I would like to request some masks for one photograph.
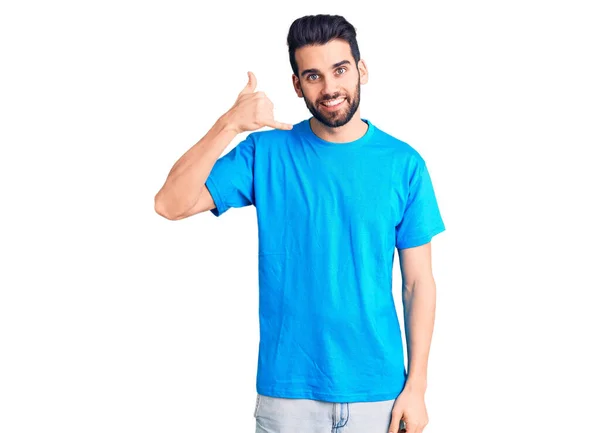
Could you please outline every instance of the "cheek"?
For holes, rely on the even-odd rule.
[[[305,87],[299,87],[299,93],[304,97],[312,101],[313,99],[311,95],[312,92],[308,89]]]
[[[303,97],[307,99],[311,103],[316,105],[318,97],[318,95],[313,92],[309,90],[304,89],[303,92]]]
[[[349,77],[345,79],[341,87],[345,93],[346,94],[351,95],[351,96],[356,94],[356,91],[357,83],[359,83],[359,79],[358,75],[353,77]]]

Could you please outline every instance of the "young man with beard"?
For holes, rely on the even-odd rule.
[[[218,217],[231,208],[256,206],[259,238],[259,316],[260,334],[255,415],[257,432],[301,433],[396,433],[402,428],[411,433],[420,433],[428,422],[425,399],[427,364],[434,321],[436,289],[431,267],[431,237],[445,230],[426,164],[414,148],[377,128],[370,120],[360,117],[360,89],[368,80],[367,66],[360,56],[354,27],[341,16],[317,15],[296,19],[289,28],[288,43],[294,90],[313,116],[293,125],[274,120],[272,103],[263,92],[255,92],[256,80],[253,74],[233,105],[198,142],[177,161],[154,200],[157,213],[174,221],[209,210]],[[405,370],[402,338],[392,292],[392,271],[395,248],[399,252],[408,359]],[[220,155],[237,134],[246,131],[255,131],[224,156]],[[257,132],[266,126],[275,129]]]

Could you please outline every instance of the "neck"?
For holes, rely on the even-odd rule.
[[[356,112],[350,121],[343,126],[332,128],[325,125],[312,116],[309,123],[313,132],[320,138],[327,141],[335,143],[343,143],[357,140],[365,134],[369,126],[361,119],[359,111]]]

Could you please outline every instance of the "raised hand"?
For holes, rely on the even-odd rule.
[[[274,119],[273,108],[273,104],[263,91],[255,92],[257,82],[256,78],[252,72],[248,72],[249,81],[239,94],[235,103],[229,110],[227,114],[236,132],[253,131],[266,126],[271,127],[276,129],[291,130],[293,125],[276,121]]]

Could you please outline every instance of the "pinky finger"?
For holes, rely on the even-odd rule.
[[[293,125],[276,121],[274,121],[270,124],[267,125],[269,126],[278,129],[286,130],[290,130],[293,129]]]

